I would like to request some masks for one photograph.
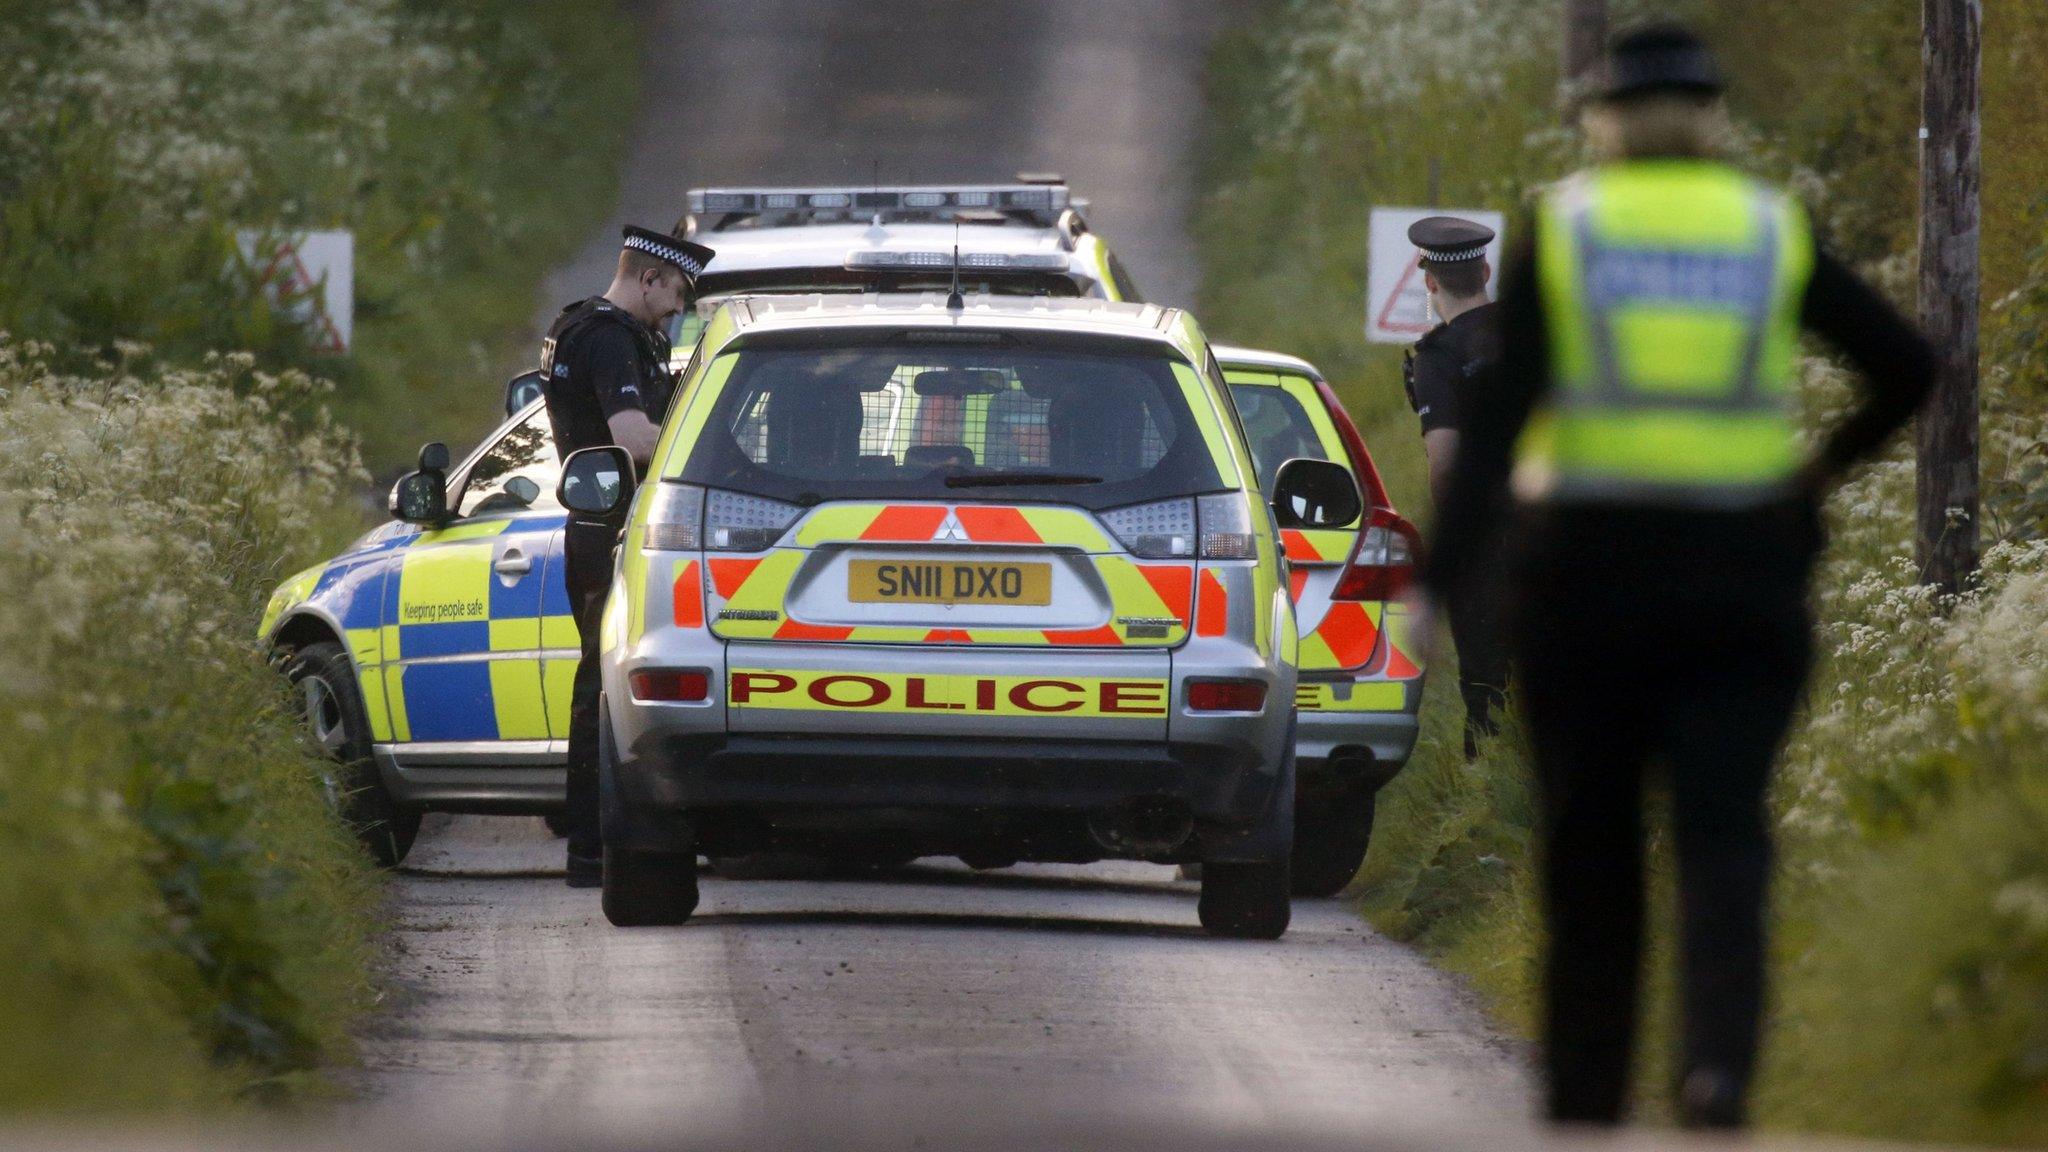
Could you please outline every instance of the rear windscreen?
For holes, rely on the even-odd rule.
[[[721,389],[679,477],[686,481],[806,504],[835,499],[1052,500],[1098,508],[1217,490],[1222,483],[1184,389],[1201,386],[1192,372],[1159,355],[1026,347],[973,347],[885,343],[834,347],[752,348],[734,352]]]
[[[1299,400],[1283,388],[1264,385],[1232,384],[1231,391],[1260,480],[1261,490],[1270,499],[1278,469],[1289,459],[1300,458],[1324,460],[1329,459],[1308,413]]]

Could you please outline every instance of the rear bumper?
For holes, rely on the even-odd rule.
[[[1312,698],[1318,706],[1299,709],[1296,748],[1298,764],[1298,799],[1303,819],[1313,821],[1333,813],[1354,811],[1398,774],[1412,753],[1419,734],[1418,714],[1424,681],[1418,677],[1404,681],[1360,681],[1309,679],[1301,681],[1300,699],[1305,706]]]
[[[1089,838],[1088,821],[1139,805],[1187,814],[1195,834],[1179,852],[1188,858],[1229,857],[1236,848],[1264,855],[1246,836],[1274,820],[1294,782],[1286,764],[1270,765],[1234,746],[1104,741],[1045,741],[724,734],[689,735],[653,732],[605,765],[605,834],[609,845],[664,851],[694,840],[704,851],[735,853],[781,846],[793,828],[807,835],[899,834],[928,853],[957,852],[1000,841],[1024,859],[1100,858],[1120,853]]]
[[[1266,807],[1277,777],[1235,748],[1148,743],[725,735],[648,735],[638,747],[627,750],[619,771],[620,799],[630,806],[667,810],[742,805],[1044,810],[1101,808],[1139,797],[1164,797],[1183,802],[1198,819],[1241,824],[1254,820]]]
[[[1413,711],[1344,713],[1302,712],[1298,715],[1297,758],[1304,781],[1330,774],[1359,779],[1377,788],[1392,780],[1411,755],[1419,734],[1419,718]]]

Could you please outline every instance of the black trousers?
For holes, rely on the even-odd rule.
[[[1683,1021],[1681,1078],[1698,1069],[1721,1074],[1745,1091],[1754,1067],[1764,998],[1764,906],[1772,849],[1765,795],[1771,767],[1801,695],[1812,652],[1804,580],[1818,542],[1817,523],[1808,509],[1789,506],[1749,513],[1554,513],[1530,535],[1512,626],[1513,646],[1542,798],[1544,898],[1550,934],[1545,965],[1545,1066],[1550,1116],[1559,1120],[1612,1123],[1623,1117],[1633,1047],[1644,923],[1644,790],[1653,764],[1668,772],[1679,875]]]
[[[566,813],[568,826],[567,851],[573,855],[596,858],[602,851],[598,782],[598,700],[601,689],[599,656],[600,630],[611,581],[617,529],[608,523],[571,520],[565,528],[565,577],[582,649],[572,688],[567,759]]]
[[[1497,580],[1488,575],[1472,582],[1469,588],[1452,597],[1447,607],[1449,627],[1459,663],[1459,688],[1465,710],[1464,751],[1468,760],[1476,756],[1478,738],[1497,733],[1499,712],[1504,708],[1510,670],[1510,660],[1501,609],[1501,594]]]

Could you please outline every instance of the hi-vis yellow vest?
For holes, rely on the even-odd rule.
[[[1546,196],[1537,219],[1537,261],[1555,388],[1526,431],[1518,451],[1516,490],[1537,498],[1705,507],[1743,507],[1781,496],[1802,458],[1793,409],[1799,313],[1815,255],[1810,226],[1796,201],[1727,167],[1702,161],[1638,161],[1597,169],[1566,182]]]

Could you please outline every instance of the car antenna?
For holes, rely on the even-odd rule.
[[[964,299],[961,289],[961,277],[959,241],[960,222],[956,215],[955,226],[955,242],[953,248],[951,287],[946,306],[949,311],[959,312],[964,310]]]

